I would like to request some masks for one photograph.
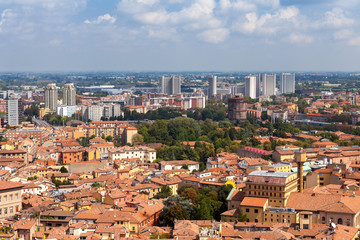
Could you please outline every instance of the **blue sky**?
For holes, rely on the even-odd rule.
[[[139,71],[319,71],[360,71],[360,0],[354,0],[127,0],[0,0],[0,71],[96,71],[100,70]]]

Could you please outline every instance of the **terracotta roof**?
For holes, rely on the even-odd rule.
[[[242,201],[240,205],[243,206],[248,206],[259,207],[263,207],[268,201],[268,199],[266,198],[249,197],[248,197],[245,197]]]

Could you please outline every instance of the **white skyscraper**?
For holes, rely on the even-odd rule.
[[[208,96],[210,98],[216,95],[217,93],[217,76],[210,76],[208,80],[209,80]]]
[[[276,74],[264,74],[262,75],[263,87],[263,96],[271,96],[276,94]]]
[[[7,120],[9,125],[12,126],[17,126],[21,124],[22,120],[22,107],[21,100],[17,98],[12,98],[8,100],[7,101]]]
[[[280,84],[280,92],[283,93],[294,93],[295,91],[295,73],[281,73]]]
[[[52,110],[56,110],[58,97],[58,93],[57,89],[56,84],[48,84],[45,90],[45,108],[48,108]]]
[[[63,105],[68,106],[75,106],[76,104],[76,99],[75,97],[76,91],[73,83],[67,83],[69,84],[65,84],[63,88]]]
[[[257,98],[257,76],[254,76],[250,75],[245,78],[245,96],[249,96],[251,98]]]
[[[181,77],[179,76],[174,76],[168,77],[162,76],[161,85],[161,92],[164,93],[169,94],[169,95],[181,93]]]

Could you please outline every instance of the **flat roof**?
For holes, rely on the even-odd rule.
[[[260,171],[254,171],[249,174],[249,176],[256,176],[273,177],[277,177],[286,178],[294,174],[293,172],[278,172],[266,171],[262,171],[258,170]]]

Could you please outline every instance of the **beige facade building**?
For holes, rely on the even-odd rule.
[[[0,218],[4,218],[13,216],[19,212],[22,208],[22,203],[21,192],[23,185],[17,183],[5,181],[0,181]]]
[[[246,196],[252,197],[256,197],[267,198],[269,201],[269,206],[276,207],[285,207],[288,199],[291,192],[297,192],[297,183],[298,179],[296,173],[288,172],[276,172],[272,169],[268,171],[254,171],[249,174],[247,178],[246,185]]]
[[[108,153],[110,162],[114,162],[116,160],[131,159],[138,158],[144,162],[153,162],[156,158],[156,150],[148,147],[133,147],[126,146],[118,148],[110,149],[109,149]]]
[[[76,97],[75,99],[76,90],[73,83],[68,83],[70,84],[65,84],[63,90],[63,105],[68,106],[75,106],[76,104]]]
[[[56,84],[48,84],[45,90],[45,108],[47,108],[51,110],[56,110],[58,97],[58,93]]]

